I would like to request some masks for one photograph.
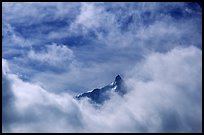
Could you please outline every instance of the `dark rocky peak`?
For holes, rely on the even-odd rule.
[[[93,103],[94,102],[98,104],[102,104],[105,101],[109,99],[110,99],[110,95],[111,91],[116,92],[118,95],[123,96],[127,91],[126,92],[126,87],[124,82],[120,75],[117,75],[115,78],[114,82],[101,88],[102,89],[95,89],[89,92],[84,93],[77,96],[75,98],[79,100],[82,98],[86,97],[90,99]]]

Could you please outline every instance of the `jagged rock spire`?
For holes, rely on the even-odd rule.
[[[120,75],[117,75],[115,78],[115,79],[114,83],[110,84],[105,86],[100,89],[94,89],[93,91],[84,93],[75,97],[79,100],[84,97],[88,97],[92,101],[96,103],[101,104],[106,100],[110,99],[110,94],[109,92],[113,90],[115,92],[121,96],[122,96],[127,92],[126,89],[125,84],[123,80]]]
[[[124,95],[126,92],[126,90],[124,82],[120,75],[117,75],[115,79],[114,85],[117,86],[115,90],[119,95]]]

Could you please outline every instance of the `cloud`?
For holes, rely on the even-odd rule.
[[[76,101],[67,93],[55,94],[49,92],[38,85],[23,81],[15,75],[10,73],[6,75],[10,83],[9,87],[12,89],[14,96],[12,103],[16,108],[11,110],[16,114],[9,116],[16,120],[9,123],[5,126],[8,130],[4,132],[201,132],[202,114],[202,88],[201,77],[202,67],[201,60],[202,53],[198,48],[192,47],[187,48],[175,48],[167,53],[153,53],[146,57],[144,61],[136,65],[132,71],[127,73],[125,78],[130,90],[124,99],[116,95],[113,95],[112,99],[99,109],[95,108],[85,100],[81,102]],[[4,87],[2,91],[7,91],[8,87]]]
[[[43,44],[48,44],[55,41],[48,42],[51,40],[56,39],[55,36],[48,36],[53,34],[50,33],[54,33],[56,32],[61,33],[59,37],[63,37],[63,33],[67,38],[67,32],[63,32],[75,18],[79,11],[78,9],[80,8],[80,3],[68,3],[70,4],[51,2],[52,3],[32,2],[23,3],[17,2],[5,2],[2,4],[3,12],[3,24],[7,25],[11,25],[15,30],[18,35],[17,37],[26,38],[26,42],[30,41],[32,46],[39,46]],[[3,38],[5,39],[9,39],[12,37],[6,37],[8,38]],[[9,41],[9,44],[13,44],[13,42]],[[63,28],[59,29],[59,26]],[[7,27],[3,27],[4,30]]]
[[[3,49],[2,53],[4,58],[17,57],[15,56],[23,55],[25,50],[29,48],[32,44],[32,41],[28,40],[22,36],[17,32],[16,32],[15,28],[11,25],[7,23],[3,22],[2,27],[3,27],[2,32],[2,47],[3,45],[2,51]]]
[[[52,132],[52,130],[56,132],[61,132],[65,129],[71,132],[78,131],[76,125],[80,127],[80,122],[79,120],[80,116],[80,112],[79,112],[74,99],[67,94],[58,95],[48,92],[38,85],[23,81],[16,75],[11,73],[3,74],[4,75],[2,79],[3,81],[3,97],[2,101],[6,104],[3,104],[3,126],[4,132],[35,132],[38,130],[37,132]],[[55,120],[60,122],[62,127],[55,125]],[[52,123],[56,128],[52,127]],[[68,124],[68,128],[65,128],[67,125]],[[47,127],[46,129],[46,125],[48,125]],[[72,129],[74,125],[74,129]]]
[[[134,99],[131,99],[132,101],[141,103],[142,111],[145,111],[144,118],[151,121],[156,122],[156,124],[160,123],[158,129],[150,129],[150,131],[155,132],[178,132],[200,132],[202,120],[202,95],[201,97],[202,89],[201,76],[202,68],[202,64],[201,60],[202,52],[198,49],[194,47],[187,48],[176,48],[166,54],[154,53],[147,57],[145,61],[140,64],[136,65],[135,69],[128,74],[131,76],[129,80],[129,85],[136,91],[134,94]],[[129,109],[134,109],[130,104]],[[132,112],[138,112],[136,109]],[[151,115],[153,118],[149,118]],[[147,113],[151,112],[152,114]],[[153,119],[156,117],[156,120]],[[140,108],[139,106],[136,107]]]
[[[100,8],[99,10],[94,8],[97,8],[94,5],[94,3],[82,3],[81,12],[81,14],[79,14],[76,20],[76,23],[79,24],[80,24],[88,28],[96,27],[97,28],[100,22],[99,23],[99,18],[93,19],[93,18],[98,16],[96,16],[98,13],[99,12],[100,14]],[[95,11],[99,11],[97,12],[93,12]]]
[[[9,71],[9,67],[7,61],[4,59],[2,59],[2,124],[3,122],[2,127],[4,131],[8,126],[9,124],[13,122],[14,118],[13,120],[11,117],[13,114],[14,113],[10,110],[13,110],[14,106],[13,108],[14,97],[13,99],[13,94],[10,84],[11,86],[11,84],[7,76],[6,75]]]
[[[72,50],[67,47],[68,46],[63,45],[51,44],[53,45],[48,45],[46,46],[46,50],[44,51],[38,52],[34,52],[32,49],[28,54],[28,58],[30,58],[32,60],[36,60],[43,63],[47,63],[53,66],[56,66],[66,64],[71,62],[74,58],[74,54]]]
[[[167,3],[169,2],[161,3],[132,2],[124,3],[63,3],[59,2],[55,3],[18,3],[20,2],[8,3],[2,3],[3,10],[2,33],[2,53],[3,115],[3,128],[4,132],[201,132],[202,118],[201,102],[202,98],[201,83],[202,64],[201,60],[202,50],[202,9],[197,3]],[[77,102],[71,98],[80,93],[96,88],[101,87],[111,82],[117,74],[122,74],[127,81],[130,92],[122,99],[116,95],[100,109],[96,109],[85,100],[82,102]]]
[[[21,3],[19,2],[12,2],[6,3],[8,2],[3,2],[2,6],[4,11],[3,16],[5,17],[4,20],[13,24],[23,24],[26,26],[37,24],[48,21],[51,21],[59,19],[59,20],[72,18],[74,14],[78,13],[76,12],[78,11],[74,9],[76,9],[81,5],[77,3],[72,2],[74,3],[67,4],[55,2],[48,3],[34,2]],[[69,16],[66,16],[66,15],[71,12],[73,13]],[[15,14],[19,12],[21,12],[21,14]],[[39,14],[42,12],[44,12],[43,14]],[[50,12],[45,12],[45,11],[49,11]]]

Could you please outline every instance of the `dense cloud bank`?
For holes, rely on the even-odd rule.
[[[128,94],[123,98],[116,95],[112,95],[112,99],[106,102],[101,108],[97,109],[85,100],[79,102],[74,100],[68,93],[57,94],[51,93],[39,86],[38,85],[23,81],[15,75],[5,71],[8,66],[4,59],[3,68],[3,101],[7,101],[3,106],[3,126],[4,132],[201,132],[202,114],[201,75],[202,71],[201,60],[201,51],[193,46],[188,48],[176,48],[166,54],[154,53],[148,56],[129,73],[129,78],[126,78],[129,89]]]

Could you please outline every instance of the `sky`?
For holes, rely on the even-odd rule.
[[[189,2],[188,3],[176,2],[150,3],[152,2],[129,2],[123,3],[99,2],[95,3],[89,2],[70,2],[66,3],[58,2],[2,2],[2,103],[2,126],[3,132],[202,132],[202,9],[201,4]],[[128,93],[123,97],[116,95],[112,95],[111,99],[104,104],[100,109],[97,109],[85,99],[81,101],[76,101],[73,97],[84,92],[110,84],[119,73],[126,83],[128,88]]]

